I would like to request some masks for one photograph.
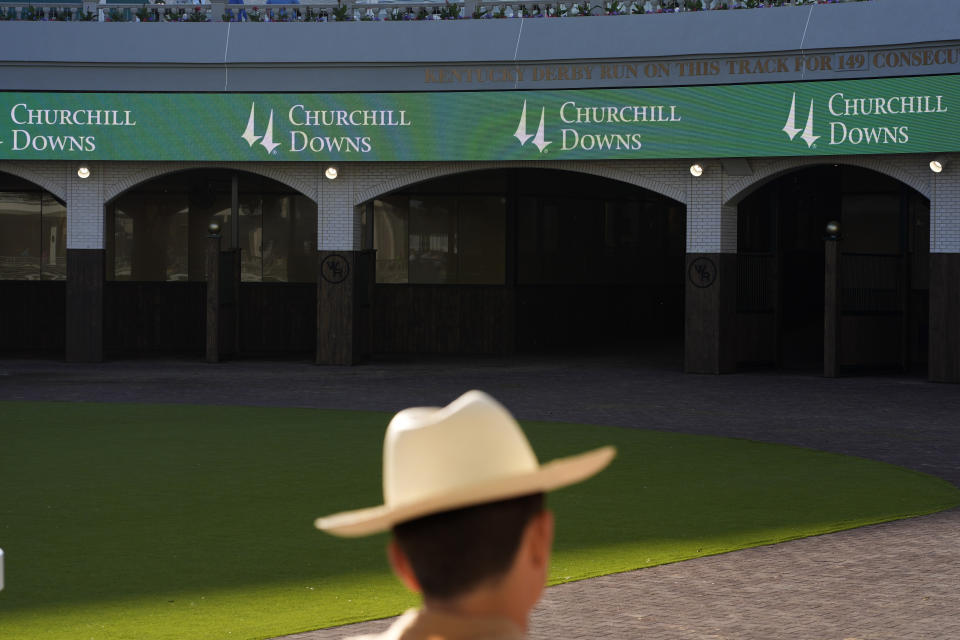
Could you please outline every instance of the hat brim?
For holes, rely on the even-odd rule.
[[[387,505],[348,511],[315,519],[315,527],[339,537],[357,537],[382,532],[399,523],[436,513],[536,493],[549,491],[580,482],[594,475],[609,465],[616,453],[614,446],[606,446],[581,454],[554,460],[539,467],[538,471],[496,479],[488,483],[453,490],[419,501],[402,505]]]

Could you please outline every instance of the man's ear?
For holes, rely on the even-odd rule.
[[[545,509],[531,519],[528,530],[529,542],[531,550],[531,558],[538,567],[546,568],[550,559],[554,535],[554,514],[550,511]]]
[[[409,560],[397,543],[395,539],[391,538],[387,547],[387,553],[390,564],[394,573],[408,589],[417,593],[423,593]]]

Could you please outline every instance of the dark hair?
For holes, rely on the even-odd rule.
[[[532,518],[543,510],[545,501],[543,492],[530,495],[438,513],[396,525],[393,531],[397,543],[410,562],[425,597],[439,599],[449,599],[467,592],[485,582],[499,578],[508,570],[517,552],[523,531]]]

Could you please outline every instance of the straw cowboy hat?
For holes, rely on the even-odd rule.
[[[608,446],[540,465],[520,426],[508,411],[489,395],[479,391],[469,391],[444,408],[410,408],[397,413],[387,428],[383,454],[384,505],[340,513],[316,519],[315,526],[334,535],[350,537],[367,535],[387,530],[396,524],[439,512],[551,490],[579,482],[597,473],[608,465],[615,455],[615,448]]]

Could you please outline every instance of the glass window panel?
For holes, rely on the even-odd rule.
[[[846,165],[839,167],[842,190],[846,193],[877,193],[881,192],[898,193],[900,189],[900,182],[890,177],[867,169]]]
[[[262,198],[262,229],[261,242],[262,282],[285,282],[287,278],[288,248],[291,240],[289,236],[293,229],[290,223],[292,218],[291,206],[291,200],[287,195],[264,194]]]
[[[662,201],[659,206],[666,209],[668,236],[669,240],[667,246],[668,253],[672,255],[681,256],[685,256],[686,246],[685,226],[686,224],[686,212],[685,207],[672,204]]]
[[[637,249],[642,247],[646,239],[646,234],[641,231],[641,222],[640,203],[632,201],[625,202],[604,202],[604,244],[611,248],[620,248]],[[649,217],[645,220],[648,225],[653,218]],[[659,234],[650,234],[655,236]]]
[[[410,198],[409,239],[409,282],[414,283],[433,284],[456,283],[458,278],[456,249],[457,241],[457,229],[456,202],[455,198],[436,197]]]
[[[560,210],[558,205],[554,202],[545,202],[542,208],[540,219],[540,248],[545,253],[554,253],[558,251],[560,242]]]
[[[210,222],[217,221],[221,226],[221,250],[229,249],[231,241],[231,229],[229,224],[231,204],[230,182],[212,180],[191,190],[189,197],[189,208],[188,219],[189,227],[187,231],[188,277],[189,281],[204,281],[206,277],[206,259],[208,228]]]
[[[259,194],[240,193],[238,204],[240,228],[241,270],[241,281],[262,282],[262,239],[263,235],[262,218],[262,199]]]
[[[0,279],[25,280],[38,280],[41,276],[41,197],[39,192],[0,192]]]
[[[298,194],[287,197],[291,200],[292,214],[291,229],[289,245],[287,282],[315,282],[317,270],[316,261],[317,215],[317,207],[313,201],[304,196]]]
[[[376,283],[407,283],[409,266],[408,249],[409,234],[408,236],[409,204],[407,197],[388,197],[374,201],[374,248],[376,252]]]
[[[596,263],[601,281],[613,282],[624,280],[630,274],[635,273],[638,259],[646,251],[646,247],[641,248],[639,205],[635,202],[608,201],[603,203],[603,245],[601,254]]]
[[[187,281],[189,277],[188,247],[189,227],[189,208],[171,209],[161,209],[153,222],[157,231],[156,237],[162,239],[157,248],[156,255],[162,259],[163,268],[165,272],[165,278],[159,278],[169,281]]]
[[[517,216],[517,274],[518,282],[522,284],[539,283],[541,279],[540,238],[538,216],[539,202],[537,198],[526,196],[521,196],[518,203]]]
[[[125,280],[205,280],[208,224],[214,220],[221,225],[221,250],[235,247],[233,230],[237,231],[237,246],[241,251],[241,281],[314,282],[316,269],[316,204],[274,181],[245,174],[213,170],[170,175],[134,189],[111,206],[106,228],[109,239],[107,253],[111,266],[107,277]],[[238,183],[238,220],[232,220],[232,188],[235,178]]]
[[[45,195],[42,200],[41,265],[41,275],[43,279],[52,280],[66,280],[66,207],[51,196]]]
[[[901,249],[900,208],[900,194],[878,194],[843,195],[841,226],[843,237],[843,251],[853,253],[899,254]]]
[[[602,226],[602,202],[582,199],[571,199],[564,202],[561,209],[560,228],[560,259],[556,264],[558,272],[563,280],[579,283],[603,281],[603,269],[601,264],[603,231]]]
[[[316,278],[316,207],[310,199],[303,196],[287,193],[264,193],[261,199],[262,225],[260,234],[247,235],[251,243],[259,238],[259,259],[262,263],[261,278],[263,282],[314,282]]]
[[[459,200],[459,245],[457,249],[459,260],[459,275],[458,282],[464,284],[503,284],[505,280],[505,233],[506,199],[501,197],[464,197]]]
[[[132,272],[132,262],[134,219],[116,204],[111,207],[112,211],[112,229],[113,244],[107,251],[112,252],[112,259],[113,269],[108,269],[108,279],[123,280],[131,280]]]
[[[170,193],[159,199],[155,194],[141,192],[130,194],[117,203],[114,225],[115,248],[114,252],[115,276],[117,280],[150,281],[183,280],[188,279],[187,260],[188,205],[185,193]],[[124,264],[129,264],[129,270],[125,273]]]
[[[911,234],[911,241],[910,245],[911,259],[910,275],[913,289],[929,289],[929,244],[930,220],[929,201],[919,193],[913,192],[909,197],[909,215]]]
[[[607,248],[615,248],[621,243],[622,239],[618,232],[621,224],[621,203],[615,202],[604,202],[604,243]]]
[[[232,187],[235,176],[239,178],[241,185],[244,178],[243,174],[236,174],[222,170],[213,170],[201,174],[206,178],[198,183],[204,186],[209,195],[198,197],[200,189],[196,189],[191,204],[191,215],[195,214],[201,216],[197,223],[198,238],[206,238],[208,234],[208,226],[210,222],[216,222],[220,225],[221,247],[224,251],[235,248],[231,209],[232,197]],[[202,261],[205,269],[205,249]]]
[[[565,281],[566,256],[562,254],[560,249],[561,239],[561,208],[558,202],[551,200],[545,200],[542,205],[538,220],[538,228],[540,249],[539,258],[540,265],[538,281],[542,283],[553,283]]]
[[[544,256],[544,282],[558,283],[562,282],[575,283],[591,281],[596,274],[602,238],[602,216],[590,211],[591,205],[598,205],[602,203],[576,199],[569,199],[545,205],[543,210]]]
[[[373,221],[372,219],[374,203],[367,202],[360,206],[359,217],[361,244],[361,250],[373,250],[373,246],[372,225]]]

